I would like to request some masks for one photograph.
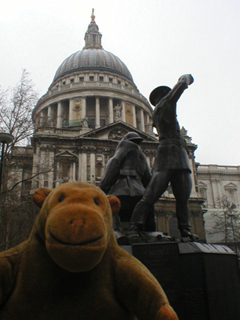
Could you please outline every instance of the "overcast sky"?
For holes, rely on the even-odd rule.
[[[1,1],[0,20],[0,84],[4,89],[14,86],[20,78],[22,69],[27,69],[40,96],[47,92],[57,69],[64,59],[84,47],[84,35],[90,22],[91,10],[95,9],[96,22],[102,35],[102,44],[104,49],[116,55],[125,63],[132,75],[135,83],[142,94],[147,98],[152,89],[160,85],[173,86],[181,74],[191,73],[196,80],[184,93],[178,103],[178,118],[180,125],[185,127],[192,138],[192,142],[198,145],[196,160],[202,164],[240,165],[240,150],[239,146],[240,132],[239,126],[240,118],[239,104],[240,96],[240,0],[97,0],[93,1],[59,0],[9,0]]]

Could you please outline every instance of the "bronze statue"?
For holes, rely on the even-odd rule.
[[[158,87],[151,92],[149,99],[151,103],[155,108],[153,114],[153,121],[158,133],[159,139],[159,144],[153,169],[151,180],[146,189],[142,198],[135,207],[132,217],[130,231],[133,235],[137,234],[144,229],[144,223],[153,205],[166,190],[168,185],[170,181],[176,201],[176,214],[178,221],[178,227],[182,237],[186,237],[196,241],[198,236],[190,234],[190,214],[188,204],[188,200],[190,196],[192,186],[191,173],[187,152],[187,145],[180,132],[180,129],[176,114],[176,104],[181,95],[188,86],[192,84],[195,79],[189,74],[180,77],[177,83],[172,90],[169,87],[163,86]]]
[[[104,175],[99,187],[107,194],[115,195],[121,200],[121,209],[118,215],[114,217],[113,225],[114,231],[122,232],[121,222],[127,222],[127,228],[128,230],[133,210],[135,206],[143,196],[146,187],[151,179],[150,169],[145,156],[139,146],[143,139],[135,132],[129,132],[122,138],[117,147],[114,156],[108,161]],[[150,213],[144,222],[146,232],[147,231],[155,231],[155,220],[153,208],[150,208]]]

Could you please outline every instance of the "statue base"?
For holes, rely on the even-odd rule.
[[[155,243],[164,242],[175,241],[176,239],[169,236],[161,232],[139,232],[141,233],[134,235],[136,236],[129,236],[128,232],[126,232],[114,231],[115,236],[117,241],[120,246],[123,245],[132,245],[136,243]],[[188,239],[187,237],[188,241],[190,241],[189,237]]]
[[[219,320],[238,319],[240,314],[240,283],[237,257],[235,253],[226,246],[218,245],[213,245],[196,242],[164,242],[160,243],[137,243],[121,247],[141,261],[152,273],[157,279],[163,288],[172,306],[178,315],[180,320]]]

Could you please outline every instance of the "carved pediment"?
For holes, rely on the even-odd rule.
[[[231,183],[226,184],[224,187],[225,190],[237,190],[237,185],[233,184],[235,183],[229,182]]]
[[[204,183],[200,181],[198,184],[198,187],[202,189],[207,189],[207,185]]]
[[[75,154],[67,150],[66,150],[64,151],[63,151],[57,154],[56,155],[57,158],[77,158],[79,157]]]
[[[126,122],[119,121],[118,122],[112,123],[103,127],[96,129],[90,131],[80,135],[78,139],[85,138],[90,138],[108,140],[121,140],[121,139],[126,133],[131,132],[135,132],[139,134],[139,136],[144,140],[142,141],[156,142],[158,141],[155,137],[139,130],[132,126],[125,123]]]
[[[120,130],[116,128],[116,129],[111,130],[109,133],[108,138],[112,140],[118,140],[120,141],[128,132],[127,130],[121,129]]]

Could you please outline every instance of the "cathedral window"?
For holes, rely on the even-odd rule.
[[[89,76],[89,80],[92,81],[94,81],[94,76]]]
[[[103,82],[104,78],[103,76],[100,76],[99,79],[100,82]]]
[[[228,197],[228,201],[232,203],[237,204],[237,186],[234,184],[232,183],[230,183],[224,186],[226,196]]]
[[[203,198],[205,201],[207,198],[207,192],[206,188],[201,188],[199,189],[200,197]]]
[[[106,120],[104,119],[100,119],[100,126],[102,127],[106,125]]]
[[[84,82],[84,78],[85,77],[81,76],[79,78],[80,83],[83,83]]]
[[[89,128],[95,128],[95,119],[93,118],[89,118],[88,116]]]
[[[48,174],[44,174],[44,178],[43,185],[44,187],[48,187],[49,186],[48,181]]]
[[[202,207],[206,208],[208,205],[207,190],[207,185],[203,184],[205,183],[200,182],[198,186],[199,194],[200,198],[204,199],[205,202],[203,203]]]
[[[61,166],[61,177],[63,182],[69,181],[70,173],[70,162],[66,160],[64,161],[62,161]]]
[[[97,180],[101,180],[103,173],[103,168],[102,163],[97,163],[96,166],[96,176]]]

